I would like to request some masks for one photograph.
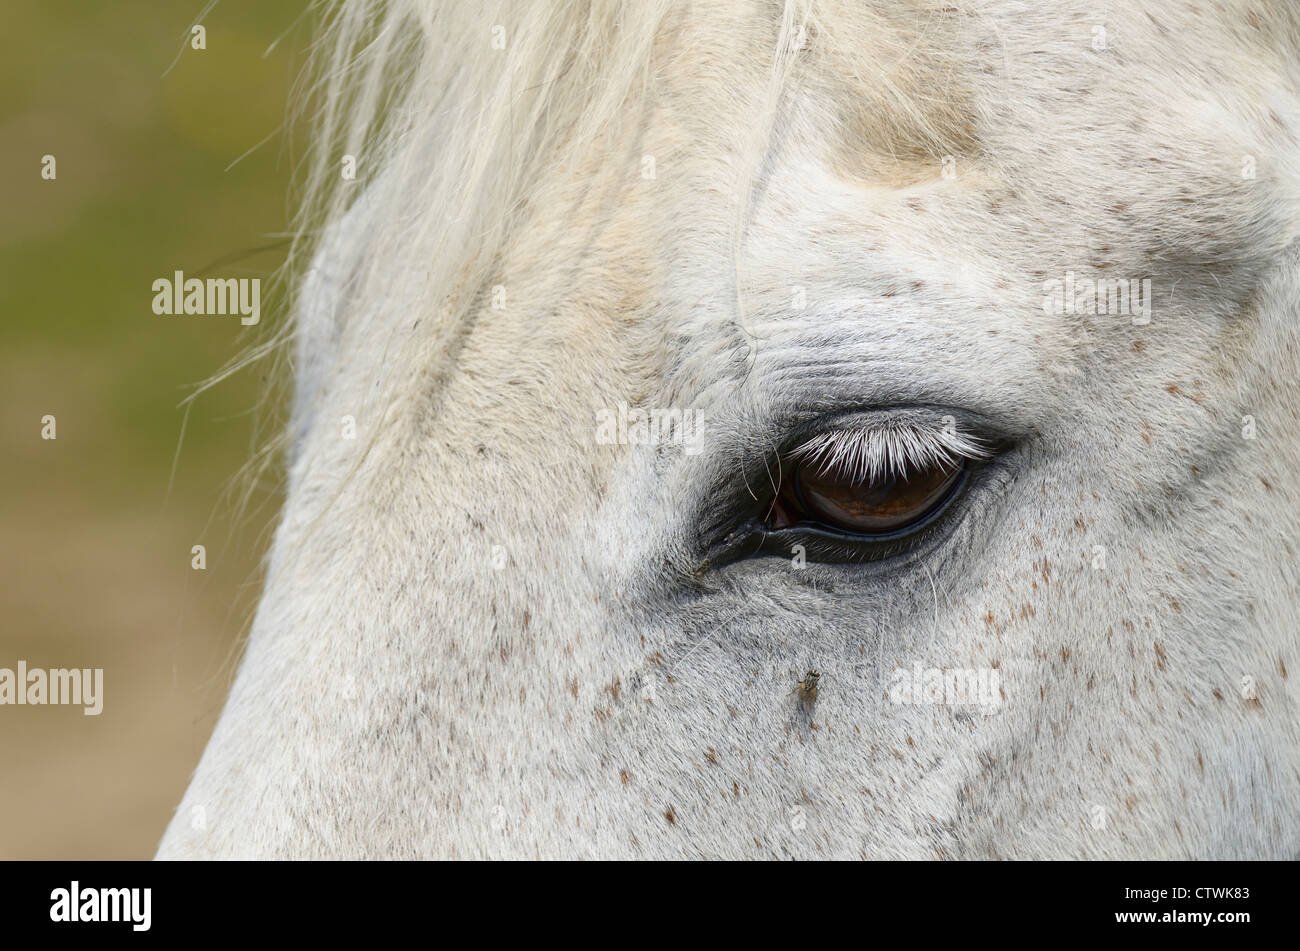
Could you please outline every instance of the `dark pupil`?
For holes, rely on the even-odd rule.
[[[856,482],[845,473],[834,470],[822,470],[811,464],[802,464],[795,473],[795,486],[800,501],[810,516],[838,528],[861,533],[881,533],[900,529],[924,516],[941,500],[960,472],[958,465],[936,465],[881,479]]]

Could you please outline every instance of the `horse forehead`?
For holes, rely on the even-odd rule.
[[[1257,211],[1247,193],[1225,187],[1225,164],[1240,128],[1220,127],[1223,113],[1160,79],[1150,66],[1124,61],[1143,81],[1125,85],[1090,43],[1092,18],[1081,5],[1034,13],[1017,24],[1015,6],[991,1],[965,13],[900,1],[858,10],[818,5],[794,40],[803,46],[778,98],[769,142],[755,145],[754,130],[770,82],[772,41],[780,26],[767,5],[695,5],[673,41],[678,49],[657,74],[638,151],[653,161],[651,177],[630,183],[614,143],[604,143],[572,168],[561,168],[531,196],[538,213],[504,248],[502,286],[511,299],[503,313],[486,312],[457,360],[460,368],[505,386],[520,376],[510,340],[527,339],[540,374],[570,376],[590,406],[593,391],[606,403],[749,371],[747,351],[757,337],[791,352],[834,338],[868,337],[906,352],[979,352],[1041,366],[1058,365],[1081,351],[1074,323],[1042,313],[1043,283],[1072,272],[1125,279],[1148,276],[1150,260],[1239,255]],[[1176,47],[1147,17],[1123,16],[1131,51]],[[724,186],[752,151],[756,186],[744,197]],[[1016,68],[1035,55],[1050,57],[1052,70]],[[1166,105],[1159,113],[1141,107],[1153,87]],[[475,393],[466,391],[459,406],[471,417]],[[510,426],[485,411],[479,424]],[[1114,147],[1094,149],[1099,136]]]
[[[1277,150],[1295,161],[1295,110],[1273,110],[1271,124],[1256,122],[1255,98],[1262,89],[1277,98],[1280,76],[1254,30],[1221,31],[1220,24],[1164,4],[1147,4],[1100,19],[1084,4],[1032,11],[995,2],[975,6],[977,15],[915,4],[882,4],[864,12],[816,8],[807,37],[807,59],[793,69],[745,221],[737,268],[753,315],[781,311],[780,326],[793,331],[801,321],[789,312],[832,289],[857,288],[894,301],[894,327],[923,329],[926,321],[943,321],[942,306],[962,305],[967,339],[989,331],[1034,336],[1040,349],[1060,351],[1079,346],[1070,320],[1041,320],[1044,283],[1076,274],[1081,281],[1151,279],[1193,313],[1217,295],[1239,310],[1257,274],[1247,267],[1234,276],[1205,262],[1266,259],[1297,237],[1297,223],[1269,187],[1242,187],[1241,156]],[[675,244],[701,256],[726,257],[711,222],[726,216],[725,202],[700,197],[669,225]],[[685,306],[729,284],[732,274],[709,281],[678,274],[678,322],[704,336],[736,341],[736,330],[703,308]],[[742,150],[749,119],[720,117],[708,130],[692,125],[685,164],[713,162],[715,175],[726,171],[710,156]],[[1259,57],[1251,69],[1229,68],[1243,50]],[[1204,359],[1225,366],[1237,355],[1213,348]],[[825,322],[825,313],[809,305],[801,322]],[[698,66],[705,79],[720,84],[726,77]],[[1190,57],[1198,64],[1188,75],[1178,72]],[[758,337],[775,326],[749,327]]]
[[[1065,322],[1049,324],[1034,317],[1042,283],[1072,268],[1138,276],[1155,252],[1166,258],[1182,250],[1165,237],[1199,234],[1195,253],[1203,258],[1239,250],[1249,199],[1224,189],[1224,157],[1236,154],[1232,124],[1219,130],[1224,115],[1140,61],[1153,48],[1176,56],[1177,40],[1144,13],[1121,11],[1099,24],[1087,4],[1055,5],[1047,12],[994,1],[957,8],[899,1],[860,8],[817,4],[792,39],[802,46],[768,144],[761,147],[756,186],[742,242],[726,232],[737,217],[736,196],[717,184],[740,171],[736,157],[754,149],[754,128],[771,78],[772,42],[781,25],[770,4],[697,4],[662,41],[676,47],[657,73],[642,149],[656,163],[654,180],[629,187],[610,146],[569,171],[570,181],[540,183],[533,204],[554,222],[522,229],[508,252],[504,287],[535,304],[562,302],[543,335],[535,331],[535,309],[482,322],[497,344],[460,357],[511,372],[498,358],[511,330],[527,333],[533,350],[566,353],[565,366],[621,360],[654,345],[653,333],[708,340],[710,353],[742,347],[745,332],[725,313],[738,276],[759,319],[799,298],[872,279],[866,291],[894,302],[899,326],[921,329],[942,319],[941,306],[964,305],[968,338],[990,330],[1033,333],[1048,350],[1066,347]],[[552,264],[581,256],[587,265],[575,269],[589,303],[577,302]],[[1116,34],[1124,37],[1122,68],[1143,82],[1116,82]],[[592,243],[610,193],[620,209]],[[1160,112],[1141,108],[1154,87],[1166,105]],[[1007,304],[1026,307],[1027,320],[1006,318]],[[801,318],[806,325],[825,319],[813,306]],[[1094,26],[1112,38],[1093,50]],[[1085,214],[1066,213],[1089,193]],[[1025,67],[1046,58],[1052,69]]]

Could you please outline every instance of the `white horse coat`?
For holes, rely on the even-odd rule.
[[[229,702],[158,854],[163,857],[1293,857],[1300,853],[1300,727],[1297,704],[1300,505],[1300,9],[1272,3],[923,2],[548,2],[501,5],[346,4],[331,26],[314,213],[328,224],[299,297],[290,486],[263,597]],[[792,550],[724,561],[711,557],[730,518],[779,478],[770,455],[794,435],[902,413],[1003,439],[938,526],[904,554],[863,564],[828,563]],[[976,671],[998,694],[975,704],[935,698],[932,671]],[[648,439],[632,409],[690,413],[698,440]],[[811,668],[821,673],[814,703],[796,686]],[[1115,313],[1116,283],[1133,288],[1127,312]],[[338,180],[344,152],[365,174]]]

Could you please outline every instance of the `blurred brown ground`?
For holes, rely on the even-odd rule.
[[[242,372],[197,398],[177,457],[185,396],[235,357],[269,336],[282,318],[267,281],[284,257],[278,245],[286,228],[290,174],[299,156],[281,128],[306,41],[305,0],[224,0],[204,17],[207,50],[192,50],[185,41],[203,0],[96,4],[58,0],[6,0],[0,47],[0,447],[0,666],[104,668],[104,709],[96,718],[69,706],[0,706],[0,858],[150,858],[216,722],[257,597],[260,561],[280,497],[275,483],[254,486],[251,505],[242,514],[233,500],[246,485],[239,472],[278,415],[264,400],[266,364]],[[181,269],[191,277],[218,261],[212,276],[263,278],[262,324],[245,329],[236,317],[158,317],[151,310],[153,280]],[[191,569],[191,546],[206,545],[207,571]],[[57,440],[41,440],[41,417],[57,418]],[[57,179],[41,180],[41,158],[56,156]]]

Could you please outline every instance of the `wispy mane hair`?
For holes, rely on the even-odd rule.
[[[356,208],[372,226],[347,248],[348,295],[365,301],[397,297],[427,301],[438,316],[433,333],[423,327],[417,355],[437,360],[445,336],[498,279],[499,253],[549,165],[562,155],[579,156],[594,140],[633,121],[626,104],[654,84],[655,50],[681,10],[669,0],[511,0],[507,2],[421,2],[417,0],[353,0],[324,3],[305,102],[312,125],[288,268],[300,275],[348,212]],[[749,161],[751,178],[758,175],[762,152],[796,46],[792,38],[806,19],[805,0],[777,0],[773,4],[772,72]],[[344,180],[340,170],[345,156],[355,159],[356,179]],[[737,228],[742,227],[744,198],[738,202]]]

